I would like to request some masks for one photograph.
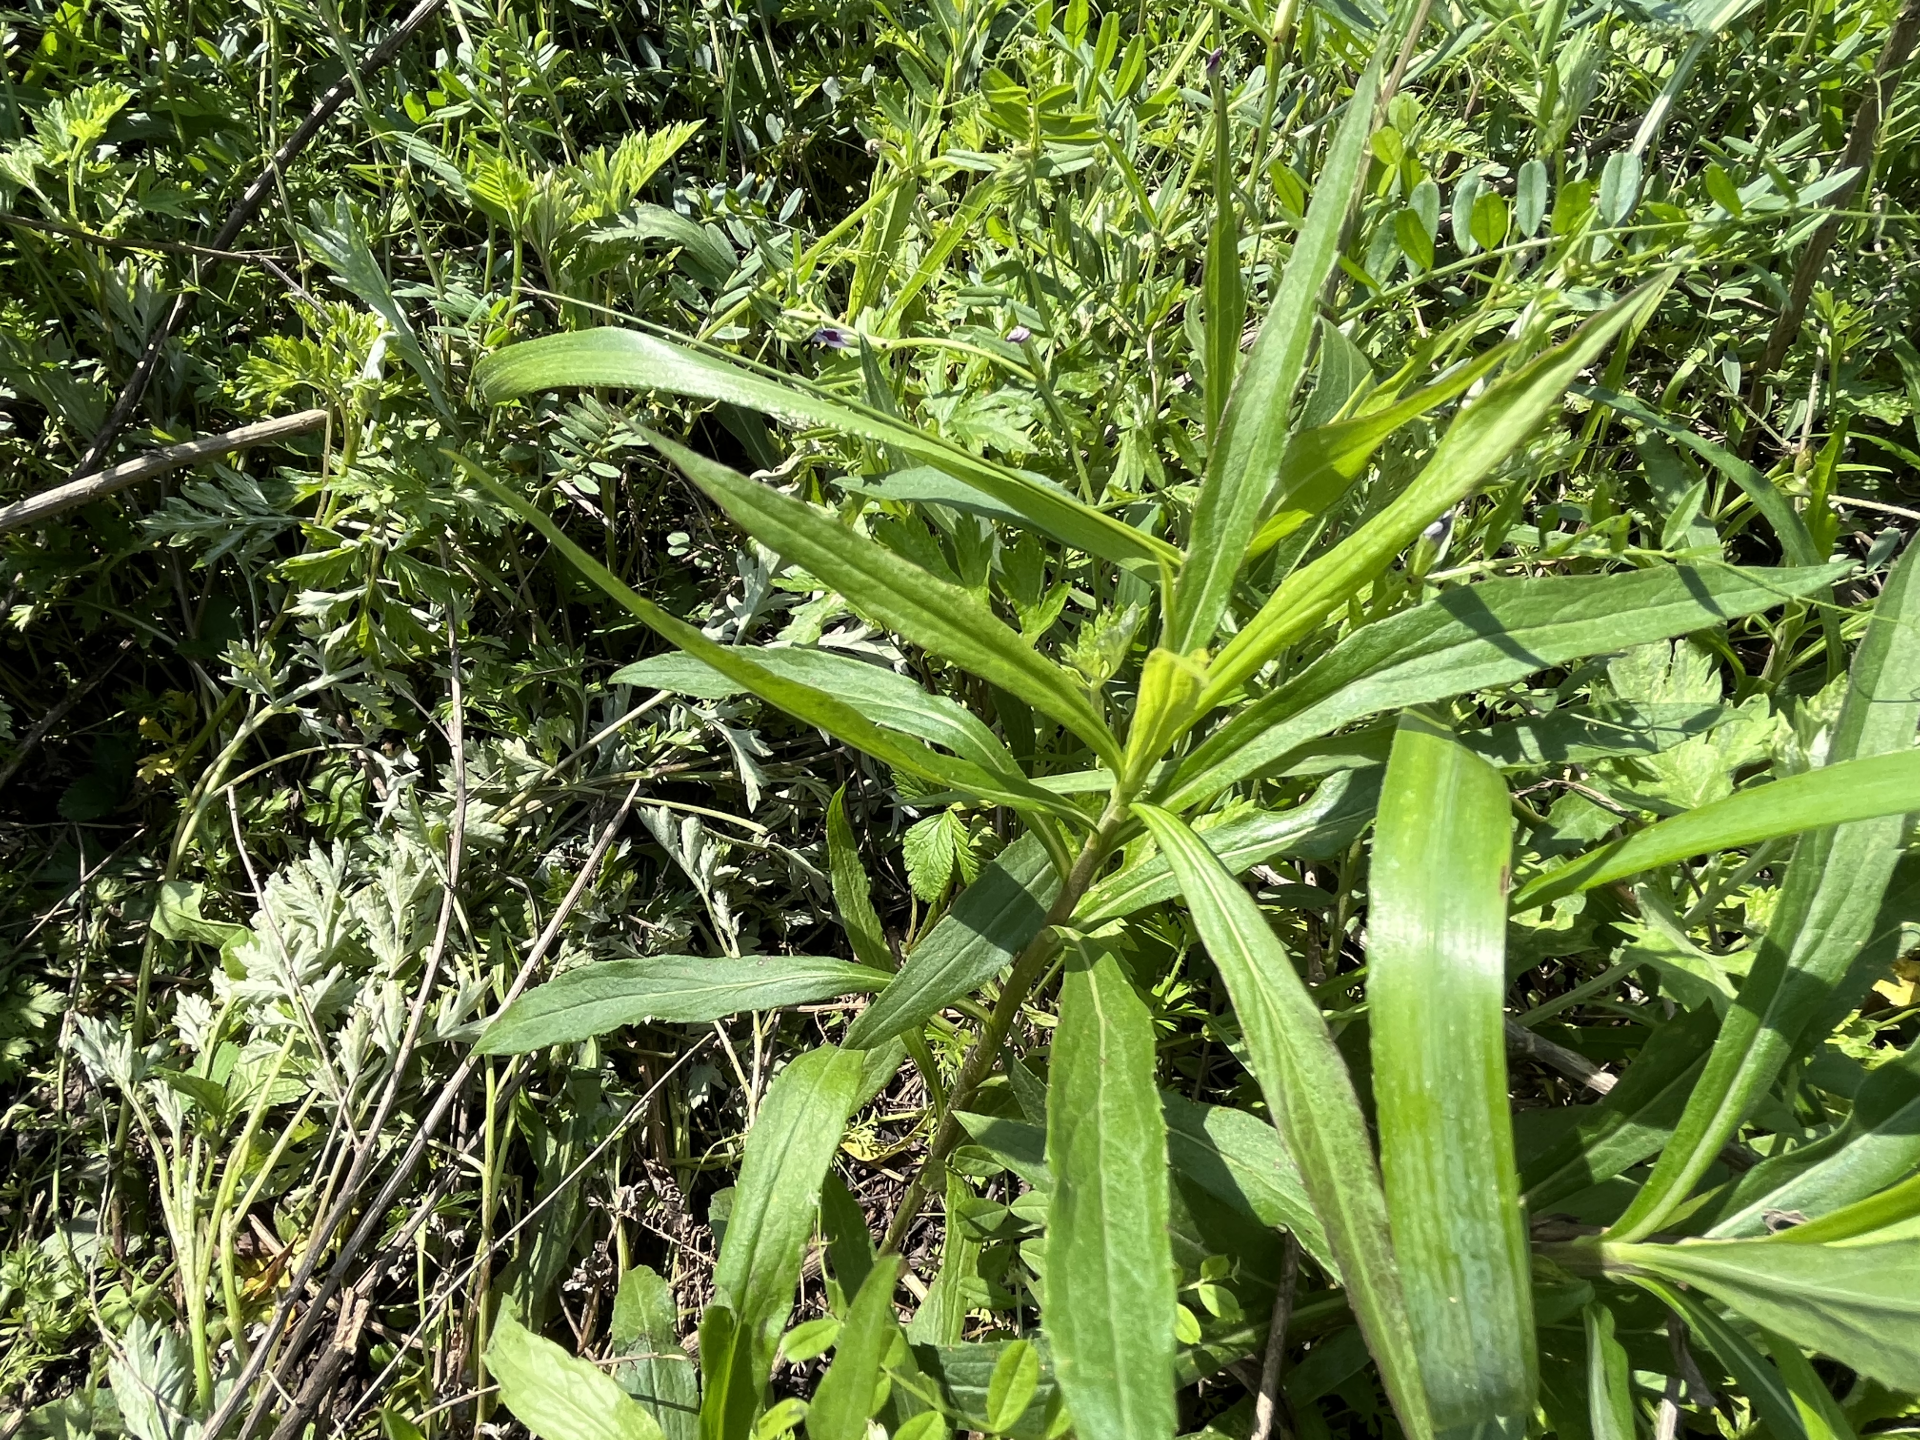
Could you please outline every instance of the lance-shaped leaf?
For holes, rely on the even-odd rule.
[[[1520,1435],[1533,1408],[1536,1380],[1528,1250],[1514,1169],[1504,1039],[1506,880],[1511,857],[1511,819],[1506,788],[1498,772],[1460,745],[1446,729],[1416,714],[1401,718],[1383,786],[1371,867],[1367,992],[1382,1168],[1395,1248],[1435,1427],[1444,1432]]]
[[[1208,470],[1193,515],[1188,561],[1180,573],[1164,646],[1181,654],[1208,646],[1224,612],[1250,542],[1265,513],[1286,444],[1293,398],[1302,377],[1318,311],[1316,300],[1339,254],[1341,236],[1363,164],[1383,65],[1398,48],[1398,37],[1383,32],[1330,144],[1312,200],[1265,321],[1228,400],[1220,431],[1211,447]],[[1236,326],[1224,358],[1210,348],[1210,363],[1229,365],[1239,343]],[[1209,267],[1210,277],[1224,260],[1215,257]]]
[[[907,676],[846,654],[784,646],[732,647],[775,675],[854,703],[877,724],[946,749],[1015,785],[1025,779],[1006,747],[980,719],[948,697],[928,693]],[[668,653],[625,666],[610,677],[608,683],[660,689],[702,698],[720,698],[748,692],[748,686],[685,653]]]
[[[1038,934],[1059,890],[1060,878],[1038,839],[1029,834],[1018,839],[989,864],[913,951],[881,996],[855,1019],[846,1036],[849,1046],[868,1049],[921,1023],[999,974],[1021,948]]]
[[[1919,1046],[1871,1071],[1862,1082],[1847,1121],[1827,1137],[1765,1160],[1741,1177],[1718,1210],[1719,1217],[1705,1233],[1713,1239],[1764,1235],[1768,1211],[1791,1212],[1813,1219],[1865,1199],[1920,1169],[1920,1050]]]
[[[1246,708],[1198,747],[1176,772],[1167,804],[1194,805],[1237,781],[1277,768],[1299,746],[1366,715],[1433,701],[1518,680],[1545,668],[1726,623],[1823,589],[1846,572],[1847,566],[1748,570],[1658,566],[1627,573],[1498,580],[1444,592],[1432,600],[1357,631],[1299,674]]]
[[[813,507],[649,431],[649,440],[753,537],[783,557],[801,565],[859,609],[922,648],[948,659],[1073,730],[1110,765],[1119,765],[1119,744],[1087,697],[1084,684],[1032,648],[968,590],[936,576]]]
[[[1285,647],[1315,630],[1324,618],[1382,569],[1438,516],[1476,490],[1515,452],[1561,401],[1567,386],[1635,315],[1645,298],[1636,295],[1602,312],[1570,338],[1499,381],[1457,415],[1425,468],[1399,496],[1336,548],[1289,576],[1216,658],[1199,708],[1220,703]]]
[[[1539,907],[1559,898],[1682,859],[1787,836],[1827,825],[1903,815],[1920,806],[1920,750],[1845,761],[1767,784],[1756,785],[1730,797],[1659,822],[1620,840],[1586,851],[1544,871],[1515,892],[1511,907],[1517,911]]]
[[[1199,838],[1180,819],[1155,806],[1135,805],[1135,813],[1146,823],[1177,876],[1196,927],[1228,987],[1258,1080],[1319,1214],[1356,1318],[1365,1333],[1402,1427],[1417,1440],[1434,1434],[1387,1222],[1386,1206],[1364,1119],[1347,1070],[1318,1008],[1258,907]]]
[[[488,402],[497,403],[539,390],[584,386],[624,386],[728,403],[805,424],[817,425],[895,448],[962,481],[989,498],[1008,506],[1063,542],[1116,563],[1138,567],[1157,577],[1161,566],[1179,562],[1177,549],[1086,505],[1051,483],[986,461],[941,438],[873,410],[758,373],[685,344],[632,331],[598,327],[592,330],[547,336],[510,346],[484,358],[475,369],[474,383]]]
[[[777,956],[722,958],[663,956],[594,962],[569,971],[520,995],[494,1019],[475,1047],[481,1054],[513,1054],[581,1040],[645,1021],[700,1024],[745,1011],[765,1010],[882,990],[893,975],[829,957]]]
[[[1336,421],[1296,433],[1290,439],[1280,465],[1280,476],[1271,518],[1266,521],[1250,545],[1250,554],[1260,555],[1313,518],[1328,511],[1362,473],[1385,439],[1403,426],[1458,397],[1511,353],[1510,345],[1502,343],[1456,367],[1435,382],[1396,401],[1388,394],[1347,420]]]
[[[1920,648],[1912,638],[1920,623],[1920,548],[1911,547],[1890,576],[1855,656],[1848,691],[1828,746],[1827,766],[1730,800],[1817,781],[1833,804],[1798,845],[1757,956],[1722,1026],[1700,1082],[1653,1174],[1611,1232],[1624,1240],[1641,1238],[1655,1231],[1681,1203],[1797,1047],[1806,1025],[1819,1012],[1869,939],[1898,856],[1907,810],[1920,808],[1920,751],[1912,747],[1920,717]],[[1870,814],[1857,814],[1841,795],[1884,772],[1888,788]]]
[[[828,843],[830,882],[837,911],[859,963],[878,971],[891,971],[895,962],[872,902],[869,880],[861,863],[853,833],[845,812],[845,787],[834,794],[828,810]]]
[[[1700,1290],[1763,1328],[1830,1357],[1894,1389],[1910,1393],[1920,1391],[1920,1246],[1911,1237],[1844,1244],[1782,1244],[1769,1240],[1691,1242],[1673,1245],[1608,1243],[1598,1247],[1607,1266],[1645,1274]]]
[[[732,1313],[732,1342],[725,1360],[739,1366],[721,1388],[731,1390],[745,1380],[757,1398],[769,1375],[778,1341],[792,1307],[805,1244],[812,1231],[821,1186],[858,1093],[864,1058],[861,1052],[826,1046],[802,1053],[774,1078],[748,1134],[733,1203],[714,1275],[716,1304]],[[714,1376],[709,1352],[703,1323],[701,1356],[704,1377]],[[727,1414],[738,1414],[737,1392],[733,1406],[722,1403]],[[711,1383],[706,1388],[710,1400],[716,1389]]]
[[[1615,1337],[1615,1318],[1609,1306],[1594,1301],[1583,1308],[1583,1325],[1587,1346],[1587,1384],[1590,1424],[1595,1440],[1635,1440],[1636,1432],[1632,1399],[1630,1362],[1623,1346]]]
[[[833,1361],[820,1381],[806,1416],[809,1440],[866,1440],[869,1420],[876,1408],[876,1393],[884,1358],[901,1333],[892,1300],[900,1272],[901,1258],[890,1254],[876,1260],[852,1301],[837,1338]]]
[[[971,762],[942,754],[877,724],[856,705],[839,696],[775,673],[754,660],[750,649],[720,645],[632,590],[563,533],[548,515],[471,462],[456,456],[470,479],[541,532],[580,573],[669,642],[767,702],[907,773],[1017,809],[1077,818],[1079,813],[1057,797],[1030,782],[992,773]]]
[[[1063,979],[1059,1023],[1054,1036],[1048,1106],[1047,1159],[1053,1182],[1048,1211],[1046,1283],[1042,1322],[1051,1343],[1056,1374],[1079,1433],[1088,1440],[1171,1440],[1176,1420],[1173,1375],[1175,1294],[1168,1226],[1167,1145],[1159,1095],[1154,1082],[1154,1031],[1150,1015],[1112,954],[1076,942]]]
[[[1253,811],[1197,833],[1228,870],[1236,876],[1280,853],[1323,860],[1345,851],[1371,821],[1379,789],[1378,772],[1342,772],[1329,777],[1307,803],[1285,811]],[[1088,930],[1148,906],[1166,902],[1179,894],[1179,884],[1165,856],[1157,852],[1091,885],[1074,914],[1075,925]]]
[[[1196,1182],[1210,1194],[1266,1226],[1291,1230],[1304,1250],[1331,1270],[1336,1265],[1297,1165],[1277,1130],[1265,1118],[1226,1106],[1197,1104],[1168,1090],[1161,1096],[1170,1162],[1175,1170]]]

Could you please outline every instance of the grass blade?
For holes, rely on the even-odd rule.
[[[1528,1250],[1514,1168],[1504,1041],[1506,882],[1513,847],[1507,789],[1498,772],[1460,745],[1447,730],[1415,714],[1400,720],[1387,770],[1373,847],[1367,990],[1382,1167],[1394,1242],[1434,1423],[1439,1432],[1521,1435],[1533,1407],[1536,1379]]]
[[[1150,1015],[1112,954],[1076,942],[1063,982],[1049,1088],[1047,1154],[1053,1184],[1048,1213],[1046,1290],[1042,1321],[1051,1344],[1056,1374],[1079,1434],[1087,1440],[1171,1440],[1176,1422],[1173,1374],[1175,1290],[1168,1232],[1167,1148],[1160,1099],[1154,1083],[1154,1033]]]
[[[625,386],[723,402],[893,446],[941,470],[1022,515],[1059,540],[1116,563],[1142,569],[1157,579],[1162,566],[1179,562],[1179,552],[1170,545],[1099,512],[1045,481],[988,462],[921,430],[871,410],[769,377],[680,343],[629,330],[598,328],[523,341],[488,355],[476,366],[473,383],[487,401],[496,404],[534,391],[581,386]]]
[[[1228,986],[1263,1092],[1321,1219],[1356,1318],[1361,1325],[1401,1424],[1413,1440],[1428,1440],[1433,1430],[1389,1230],[1385,1201],[1364,1120],[1349,1075],[1319,1010],[1255,903],[1186,824],[1157,806],[1137,805],[1135,809],[1171,863],[1202,939]]]

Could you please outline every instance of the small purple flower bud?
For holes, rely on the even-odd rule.
[[[1210,51],[1205,60],[1206,73],[1210,79],[1219,76],[1224,60],[1224,47]]]
[[[845,330],[832,326],[825,326],[815,331],[810,340],[814,345],[837,350],[843,350],[850,347],[851,341]]]
[[[1022,325],[1015,325],[1007,334],[1006,338],[1010,341],[1017,344],[1023,344],[1031,338],[1031,332],[1028,326]]]

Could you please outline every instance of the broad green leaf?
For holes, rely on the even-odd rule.
[[[1395,402],[1374,404],[1351,418],[1297,432],[1290,439],[1280,464],[1274,511],[1251,543],[1250,554],[1261,554],[1317,516],[1326,513],[1364,471],[1379,447],[1399,428],[1458,397],[1495,366],[1510,357],[1511,347],[1502,343],[1460,365],[1435,382]]]
[[[1846,761],[1741,791],[1730,797],[1657,823],[1615,842],[1586,851],[1547,870],[1515,891],[1511,907],[1519,912],[1672,862],[1725,849],[1752,845],[1829,825],[1903,815],[1920,807],[1920,750]]]
[[[944,748],[987,771],[1019,783],[1024,777],[998,737],[977,717],[949,697],[929,693],[904,675],[846,654],[791,647],[730,647],[778,676],[853,703],[879,725]],[[721,698],[750,691],[745,684],[684,653],[667,653],[623,667],[610,677],[608,683],[660,689],[703,698]]]
[[[716,1303],[732,1311],[739,1345],[749,1362],[746,1373],[756,1391],[766,1383],[779,1338],[793,1303],[805,1244],[812,1231],[822,1180],[837,1149],[860,1084],[863,1057],[859,1051],[828,1046],[801,1053],[773,1080],[749,1130],[731,1212],[714,1275]],[[702,1363],[706,1375],[707,1351],[703,1326]]]
[[[502,1400],[523,1425],[542,1440],[662,1440],[662,1430],[650,1412],[623,1391],[619,1384],[596,1365],[573,1356],[559,1346],[525,1329],[512,1315],[503,1311],[498,1317],[486,1354],[486,1366],[500,1387]]]
[[[961,1111],[955,1114],[974,1142],[1036,1190],[1050,1191],[1052,1182],[1045,1151],[1046,1131],[1044,1126],[1025,1121]]]
[[[1433,1432],[1371,1145],[1350,1077],[1318,1008],[1259,908],[1186,824],[1153,805],[1133,807],[1168,858],[1208,952],[1227,984],[1263,1092],[1319,1214],[1352,1305],[1404,1429],[1416,1440],[1426,1440]]]
[[[1173,1374],[1175,1290],[1168,1234],[1167,1141],[1154,1074],[1154,1029],[1150,1015],[1112,953],[1076,941],[1068,957],[1052,1050],[1048,1106],[1047,1159],[1053,1183],[1048,1210],[1046,1287],[1042,1315],[1060,1385],[1083,1440],[1171,1440],[1176,1422]]]
[[[1920,1169],[1920,1045],[1871,1071],[1861,1084],[1848,1119],[1829,1136],[1763,1161],[1738,1179],[1707,1236],[1718,1239],[1765,1234],[1767,1211],[1781,1211],[1816,1218],[1870,1197]]]
[[[875,1263],[853,1299],[838,1336],[833,1361],[820,1381],[807,1411],[806,1426],[811,1440],[866,1440],[868,1420],[875,1410],[876,1392],[885,1355],[901,1334],[892,1299],[902,1265],[898,1255],[886,1255]]]
[[[1268,1227],[1291,1230],[1306,1252],[1331,1270],[1336,1266],[1324,1232],[1297,1166],[1278,1131],[1264,1118],[1226,1106],[1197,1104],[1173,1092],[1161,1092],[1170,1165],[1219,1199]]]
[[[1889,578],[1855,656],[1848,689],[1822,768],[1732,797],[1629,837],[1625,844],[1742,801],[1774,799],[1773,816],[1795,810],[1779,793],[1794,785],[1824,800],[1823,813],[1811,814],[1786,875],[1757,956],[1721,1029],[1686,1112],[1647,1183],[1611,1233],[1633,1240],[1652,1233],[1675,1211],[1794,1051],[1808,1022],[1819,1012],[1869,939],[1901,848],[1906,809],[1920,809],[1920,749],[1914,749],[1916,725],[1920,725],[1920,648],[1912,637],[1920,622],[1920,547],[1910,547]],[[1874,783],[1887,787],[1876,796],[1863,793]]]
[[[671,1288],[661,1276],[645,1265],[635,1265],[620,1278],[610,1325],[612,1349],[624,1361],[610,1372],[618,1384],[654,1416],[666,1440],[697,1440],[699,1395],[695,1366],[679,1345],[679,1311]]]
[[[1734,707],[1685,703],[1648,703],[1612,702],[1557,710],[1537,720],[1508,722],[1459,735],[1460,742],[1489,762],[1506,769],[1524,769],[1573,764],[1589,764],[1598,759],[1661,753],[1740,717]]]
[[[1615,1318],[1609,1306],[1594,1301],[1583,1308],[1583,1324],[1587,1348],[1587,1386],[1590,1424],[1594,1440],[1636,1440],[1629,1357],[1615,1336]]]
[[[1014,1346],[1025,1346],[1035,1361],[1036,1381],[1025,1408],[1008,1424],[1004,1423],[1000,1432],[1019,1440],[1040,1440],[1057,1406],[1059,1394],[1043,1337],[1037,1342],[1006,1340],[939,1346],[916,1343],[911,1351],[920,1372],[935,1382],[954,1413],[956,1429],[988,1431],[989,1396],[994,1377],[1001,1373],[1001,1361]]]
[[[1063,542],[1116,563],[1141,567],[1156,578],[1162,565],[1177,563],[1180,554],[1171,546],[1081,503],[1051,483],[986,461],[949,442],[873,410],[758,373],[685,344],[632,331],[598,327],[588,331],[551,335],[509,346],[484,358],[475,370],[474,383],[488,403],[498,403],[538,390],[583,386],[626,386],[724,402],[810,425],[819,425],[897,449],[941,470],[1030,519],[1032,523]]]
[[[580,573],[669,642],[779,708],[830,733],[899,770],[1018,809],[1036,809],[1070,817],[1078,814],[1057,797],[1026,782],[992,774],[972,763],[946,756],[879,726],[857,706],[836,694],[786,678],[755,662],[749,649],[718,645],[699,631],[637,594],[565,535],[546,514],[463,457],[456,457],[474,483],[535,527]]]
[[[1920,1391],[1920,1240],[1905,1238],[1879,1242],[1783,1244],[1770,1240],[1704,1241],[1670,1245],[1607,1243],[1598,1248],[1608,1266],[1680,1283],[1705,1293],[1755,1324],[1838,1361],[1893,1388],[1910,1393]]]
[[[1536,1380],[1528,1248],[1514,1170],[1503,1025],[1506,914],[1504,892],[1512,851],[1509,795],[1499,774],[1432,721],[1411,713],[1401,718],[1384,782],[1372,853],[1367,992],[1381,1161],[1394,1246],[1434,1423],[1439,1432],[1521,1435],[1533,1408]]]
[[[729,1306],[716,1300],[703,1311],[697,1335],[701,1380],[700,1440],[745,1440],[753,1434],[755,1419],[760,1413],[766,1375],[756,1372],[754,1346]]]
[[[1646,300],[1638,294],[1603,311],[1569,339],[1496,382],[1457,415],[1423,470],[1397,498],[1331,551],[1291,575],[1222,650],[1212,666],[1201,708],[1223,701],[1284,648],[1315,630],[1325,617],[1380,571],[1437,517],[1480,487],[1559,405],[1568,385],[1633,318]]]
[[[998,1433],[1009,1433],[1020,1418],[1025,1414],[1038,1387],[1041,1371],[1041,1360],[1038,1350],[1028,1341],[1022,1339],[1009,1342],[997,1357],[987,1386],[985,1412],[988,1430]]]
[[[1736,1381],[1769,1432],[1779,1440],[1808,1440],[1791,1392],[1776,1369],[1740,1333],[1702,1302],[1685,1292],[1646,1277],[1638,1277],[1636,1282],[1656,1295],[1687,1322],[1697,1338],[1703,1341]]]
[[[1193,515],[1187,561],[1180,574],[1163,645],[1182,654],[1209,646],[1226,608],[1249,545],[1265,513],[1286,446],[1293,399],[1302,377],[1318,311],[1316,301],[1338,256],[1343,229],[1367,155],[1366,142],[1373,123],[1374,102],[1385,63],[1398,46],[1397,36],[1383,32],[1334,133],[1307,213],[1258,336],[1232,390]],[[1229,342],[1237,352],[1237,332]]]
[[[813,506],[736,472],[659,435],[647,432],[650,441],[751,535],[784,558],[801,565],[863,612],[931,653],[942,656],[1061,723],[1085,740],[1108,765],[1119,765],[1119,744],[1087,697],[1083,683],[1040,654],[967,589],[940,578]]]
[[[475,1047],[481,1054],[513,1054],[576,1041],[640,1022],[703,1023],[745,1011],[764,1010],[881,990],[891,982],[892,974],[828,957],[782,956],[719,958],[664,956],[588,963],[521,994],[494,1019]]]
[[[1343,773],[1330,776],[1306,803],[1285,811],[1255,811],[1196,833],[1231,873],[1238,874],[1279,854],[1325,859],[1345,851],[1370,822],[1378,792],[1378,776]],[[1156,852],[1090,886],[1074,913],[1074,924],[1085,930],[1175,898],[1180,887],[1164,855]]]
[[[1786,599],[1819,591],[1847,572],[1843,566],[1779,570],[1656,566],[1645,570],[1603,575],[1505,579],[1448,591],[1421,605],[1360,629],[1292,679],[1251,704],[1203,742],[1175,773],[1168,805],[1188,807],[1245,778],[1268,772],[1306,742],[1371,713],[1435,701],[1477,689],[1503,685],[1569,661],[1679,635],[1769,609]]]
[[[1040,932],[1059,889],[1060,879],[1038,839],[1029,834],[1014,842],[981,873],[912,952],[884,992],[856,1018],[846,1037],[849,1047],[870,1048],[923,1022],[1000,973],[1024,945]]]

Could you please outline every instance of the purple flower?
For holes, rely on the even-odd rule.
[[[1006,338],[1010,341],[1017,344],[1023,344],[1031,338],[1031,331],[1026,325],[1015,325],[1007,334]]]
[[[1224,47],[1210,51],[1205,60],[1206,73],[1210,79],[1220,74],[1224,59]]]
[[[837,350],[843,350],[849,348],[852,342],[846,331],[836,326],[822,326],[811,337],[811,344]]]

